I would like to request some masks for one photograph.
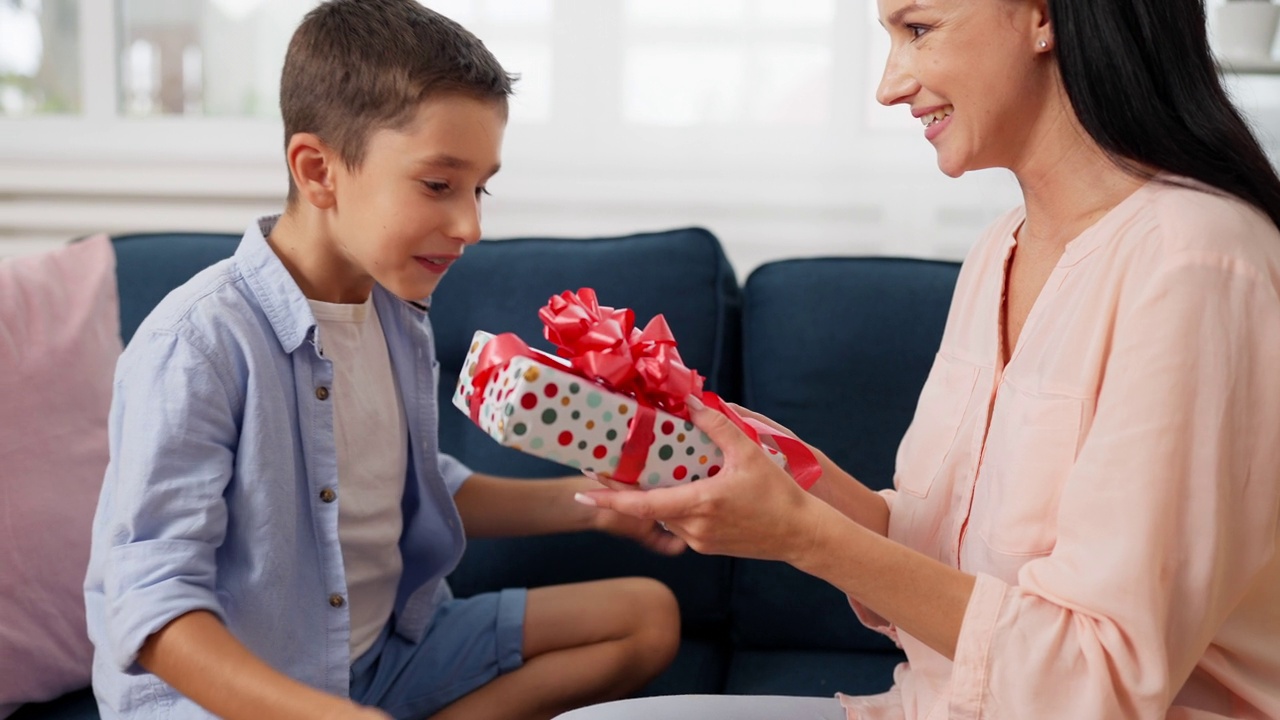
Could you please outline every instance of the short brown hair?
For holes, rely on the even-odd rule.
[[[414,115],[422,102],[432,96],[456,93],[505,105],[516,77],[507,73],[481,41],[459,24],[421,5],[417,0],[328,0],[307,14],[290,41],[281,77],[280,102],[287,146],[290,138],[298,132],[313,132],[338,152],[349,169],[360,167],[369,135],[376,129],[403,127]],[[295,200],[296,188],[290,176],[289,201]]]

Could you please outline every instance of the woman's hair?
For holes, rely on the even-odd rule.
[[[1280,178],[1242,116],[1226,94],[1209,48],[1203,0],[1048,0],[1060,70],[1067,95],[1084,129],[1122,168],[1150,178],[1155,170],[1193,179],[1240,198],[1261,209],[1280,229]]]

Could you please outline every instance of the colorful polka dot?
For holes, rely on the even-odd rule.
[[[664,461],[671,459],[674,453],[673,448],[669,445],[664,445],[660,447],[658,454],[659,458]]]
[[[707,476],[712,477],[716,475],[720,472],[721,468],[717,465],[713,465],[708,469]]]
[[[664,421],[661,426],[661,430],[662,434],[666,435],[670,435],[674,430],[674,423],[671,421]]]
[[[561,431],[557,439],[560,446],[569,446],[573,441],[573,434],[569,431]]]
[[[606,439],[610,441],[616,440],[618,435],[617,431],[614,429],[609,429],[606,433]],[[589,430],[594,424],[589,422],[588,426]]]
[[[677,442],[681,442],[681,443],[685,442],[687,436],[683,433],[681,433],[677,435]]]
[[[647,479],[647,483],[652,486],[658,485],[661,481],[661,476],[657,473],[651,473]]]
[[[538,403],[537,397],[532,393],[525,393],[521,398],[521,405],[524,409],[529,410],[533,409]]]
[[[544,395],[549,398],[553,398],[557,396],[558,392],[558,386],[554,383],[548,383],[543,390]]]
[[[544,423],[550,425],[555,423],[557,419],[557,412],[553,409],[547,409],[542,413],[541,418]]]
[[[689,447],[686,447],[686,455],[688,456],[692,456],[695,452],[695,448],[691,446],[687,446]]]
[[[687,476],[688,470],[682,465],[675,468],[672,473],[673,476],[677,481],[682,480]]]
[[[512,428],[514,433],[518,436],[523,436],[528,430],[527,426],[523,423],[516,423]]]
[[[602,403],[602,397],[600,393],[596,392],[590,392],[587,396],[587,405],[592,408],[598,408]]]
[[[577,446],[579,450],[584,450],[588,447],[588,443],[584,440],[578,442]]]
[[[571,383],[569,386],[569,392],[572,394],[577,394],[581,389],[579,383]]]
[[[588,420],[585,425],[585,427],[589,430],[594,429],[595,426],[595,422],[591,420]]]
[[[571,419],[576,420],[580,419],[581,415],[580,411],[574,410],[571,414]]]
[[[537,367],[529,367],[523,375],[524,380],[530,382],[535,382],[540,377],[540,373]]]
[[[708,461],[708,457],[705,455],[703,455],[699,457],[699,464],[701,465],[705,465]]]
[[[694,430],[695,426],[692,422],[686,421],[684,424],[684,428],[686,431],[690,431]]]
[[[602,420],[605,422],[611,422],[613,419],[613,414],[607,411],[602,414]]]
[[[628,407],[625,403],[618,406],[618,415],[626,415],[628,412]]]
[[[544,446],[544,442],[542,438],[534,437],[530,442],[530,447],[535,450],[540,449]]]
[[[593,456],[597,459],[602,459],[608,454],[608,449],[603,445],[597,445],[593,450]]]

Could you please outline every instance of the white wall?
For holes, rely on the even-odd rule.
[[[819,31],[796,30],[796,40],[828,42],[832,60],[823,91],[796,101],[791,121],[765,122],[733,117],[674,127],[628,123],[622,118],[624,66],[623,0],[550,0],[555,19],[540,32],[550,47],[544,79],[526,72],[525,84],[541,104],[509,127],[502,170],[486,210],[486,236],[590,236],[694,225],[706,226],[722,240],[740,277],[767,260],[794,256],[872,254],[960,258],[985,224],[1017,200],[1016,186],[1005,171],[986,171],[950,181],[937,171],[932,149],[904,108],[879,109],[871,99],[886,41],[873,19],[874,4],[856,0],[805,0],[811,4],[832,3],[833,19]],[[117,117],[113,39],[112,4],[102,0],[81,0],[86,104],[82,117],[0,119],[0,256],[35,252],[96,231],[203,230],[240,232],[254,215],[278,210],[285,187],[279,120],[196,117]],[[1280,75],[1230,79],[1233,89],[1276,158],[1280,158]],[[673,37],[687,43],[724,35],[714,28],[673,30]],[[497,28],[498,38],[517,37],[517,30]],[[262,76],[271,77],[279,68],[264,62]],[[715,0],[721,5],[767,0]],[[491,43],[502,60],[503,44]],[[802,122],[809,111],[820,121]]]

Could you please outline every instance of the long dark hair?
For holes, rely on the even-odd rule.
[[[1152,177],[1151,169],[1190,178],[1240,198],[1262,210],[1280,229],[1280,177],[1222,86],[1209,46],[1203,0],[1048,0],[1055,39],[1055,49],[1066,93],[1084,129],[1118,165],[1135,174]]]

